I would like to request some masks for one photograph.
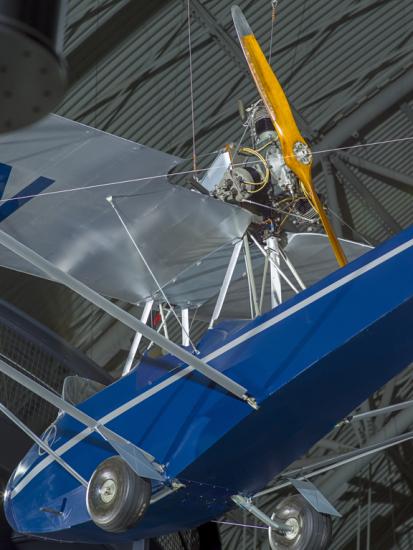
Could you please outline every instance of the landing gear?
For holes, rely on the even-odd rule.
[[[289,527],[288,533],[282,534],[269,527],[268,531],[269,539],[269,543],[272,550],[326,550],[330,544],[332,531],[331,524],[331,517],[327,515],[318,513],[301,495],[293,495],[288,497],[280,499],[275,506],[275,510],[271,517],[272,520],[276,520],[283,523]]]
[[[125,531],[134,526],[144,515],[149,505],[151,496],[151,480],[138,476],[126,463],[121,457],[116,456],[103,461],[94,472],[88,484],[86,499],[87,508],[91,518],[96,525],[106,531],[117,533]]]

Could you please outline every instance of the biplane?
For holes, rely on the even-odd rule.
[[[0,265],[64,284],[136,332],[122,376],[107,387],[78,377],[66,379],[61,397],[2,358],[0,371],[56,406],[57,418],[40,438],[1,404],[0,409],[33,439],[34,445],[14,471],[3,497],[7,519],[15,531],[59,541],[111,542],[136,541],[204,524],[236,505],[254,514],[268,528],[271,548],[327,548],[334,508],[306,482],[290,481],[301,493],[281,500],[270,518],[255,506],[253,497],[371,394],[408,365],[413,358],[410,329],[413,310],[413,227],[375,248],[335,237],[322,198],[317,195],[311,180],[312,153],[297,126],[282,89],[240,9],[234,5],[232,13],[239,40],[261,98],[247,110],[246,125],[251,144],[225,147],[191,190],[171,183],[171,173],[178,174],[180,159],[53,115],[28,129],[0,137],[0,178],[3,194],[0,204]],[[190,320],[196,314],[210,325],[198,343],[191,339]],[[168,338],[168,318],[175,317],[182,329],[181,346]],[[141,320],[120,308],[112,298],[141,306]],[[159,312],[159,327],[146,324],[151,311]],[[138,359],[136,353],[143,337],[150,343]]]

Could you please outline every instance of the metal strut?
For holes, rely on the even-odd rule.
[[[245,401],[253,408],[257,408],[254,398],[247,394],[247,389],[176,344],[172,342],[144,323],[139,320],[74,277],[65,272],[13,237],[0,229],[0,243],[8,249],[27,261],[56,281],[66,286],[132,329],[136,332],[141,332],[148,340],[152,340],[162,348],[205,376],[213,382],[222,387],[235,396]]]
[[[234,246],[230,261],[227,268],[223,283],[220,290],[214,310],[211,319],[209,326],[209,329],[212,329],[216,320],[219,318],[232,278],[240,253],[243,244],[243,240],[239,240]]]
[[[351,422],[382,415],[386,415],[394,412],[408,408],[413,407],[413,400],[409,400],[403,402],[381,408],[375,409],[370,410],[365,412],[347,416],[345,419],[336,424],[336,427],[351,423]]]
[[[289,258],[285,252],[282,248],[279,248],[279,252],[281,256],[293,275],[302,290],[306,290],[306,286],[302,280],[294,266]]]
[[[247,235],[245,235],[243,239],[244,247],[245,259],[250,296],[252,304],[252,318],[256,318],[260,314],[256,288],[254,274],[251,257],[249,244]]]
[[[287,480],[279,483],[274,486],[254,494],[252,498],[256,499],[271,493],[276,492],[288,486],[292,485],[291,476],[297,476],[294,481],[300,481],[307,480],[325,473],[348,465],[358,460],[362,461],[368,457],[392,447],[413,440],[413,431],[411,431],[378,443],[373,444],[338,456],[292,470],[286,472]]]
[[[95,431],[101,435],[125,460],[138,475],[161,481],[165,481],[165,476],[163,472],[163,468],[160,464],[156,463],[154,457],[145,451],[111,430],[101,423],[66,401],[48,389],[41,385],[0,359],[0,371],[13,380],[31,391],[57,408],[61,410],[88,428],[90,432]]]
[[[280,272],[280,251],[277,238],[274,236],[268,238],[266,242],[270,261],[271,261],[270,266],[271,300],[271,305],[272,309],[278,305],[282,303],[282,295],[281,280],[279,272]]]
[[[272,257],[267,255],[267,253],[257,240],[252,234],[250,234],[251,238],[264,257],[268,257],[269,260],[281,277],[290,287],[297,295],[299,291],[291,282],[281,269],[274,261]]]
[[[169,317],[172,313],[171,310],[168,310],[165,315],[162,304],[159,304],[159,309],[161,316],[161,322],[159,326],[158,326],[156,330],[159,334],[163,329],[164,334],[167,339],[169,339],[167,324]],[[147,347],[147,351],[155,344],[152,340]]]
[[[131,368],[132,368],[134,359],[138,350],[142,337],[142,332],[136,332],[123,370],[122,375],[123,376],[130,372]],[[141,318],[141,321],[146,324],[152,309],[154,302],[155,301],[151,300],[146,302],[144,308]]]
[[[52,449],[25,424],[10,411],[7,407],[0,403],[0,411],[30,438],[44,451],[48,454],[85,488],[88,484],[87,481]]]
[[[189,347],[190,343],[190,335],[189,337],[190,332],[189,317],[189,312],[188,308],[182,308],[181,310],[182,324],[182,345],[185,347]]]
[[[113,209],[117,216],[127,235],[138,254],[156,285],[159,291],[172,312],[181,328],[182,332],[186,331],[180,319],[165,293],[164,289],[163,289],[142,252],[135,239],[131,233],[119,210],[115,204],[112,196],[108,196],[106,199]],[[187,339],[193,350],[193,351],[197,353],[197,349],[191,340],[188,332],[186,332]]]
[[[275,519],[273,519],[268,516],[252,503],[250,499],[240,495],[235,495],[230,498],[239,507],[244,510],[248,511],[263,523],[277,532],[284,535],[290,532],[291,528],[285,523]]]

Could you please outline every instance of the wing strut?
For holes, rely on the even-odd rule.
[[[163,473],[163,468],[155,462],[154,457],[147,453],[105,426],[76,407],[66,401],[51,391],[41,385],[0,359],[0,371],[7,376],[47,401],[54,406],[72,417],[92,431],[98,432],[125,460],[138,475],[160,481],[165,481],[165,476]]]
[[[0,412],[2,413],[20,429],[44,451],[48,454],[83,486],[87,488],[87,481],[52,449],[25,424],[18,418],[4,405],[0,402]]]
[[[247,389],[163,336],[159,333],[89,287],[69,274],[65,272],[13,237],[0,229],[0,244],[10,250],[36,267],[51,278],[69,288],[126,325],[136,332],[140,332],[147,338],[191,367],[205,376],[213,382],[222,387],[232,394],[246,402],[255,409],[257,405],[254,398],[247,394]]]
[[[277,78],[267,60],[241,9],[237,6],[232,6],[232,16],[240,43],[255,83],[276,130],[280,143],[285,162],[301,182],[305,193],[310,203],[319,215],[339,265],[342,266],[346,264],[347,260],[313,185],[311,173],[312,158],[311,151],[300,132],[297,126],[288,101],[282,88]]]

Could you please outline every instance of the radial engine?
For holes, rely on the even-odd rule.
[[[270,225],[272,234],[281,235],[284,231],[303,232],[318,232],[321,228],[319,217],[304,187],[293,172],[287,166],[281,150],[279,139],[266,109],[260,103],[252,105],[247,111],[248,117],[244,124],[250,135],[251,146],[229,146],[217,157],[201,183],[214,197],[227,202],[236,203],[257,215],[257,225]],[[303,145],[303,150],[297,152],[305,163],[311,163],[311,152]]]

